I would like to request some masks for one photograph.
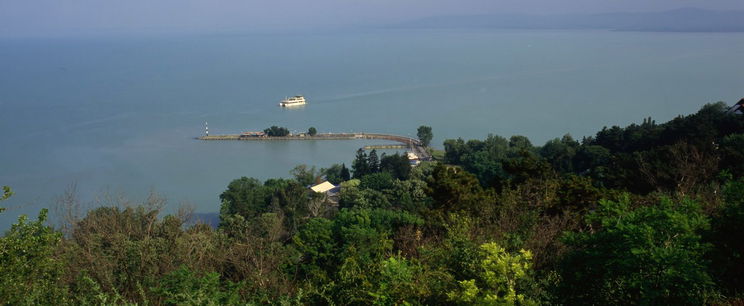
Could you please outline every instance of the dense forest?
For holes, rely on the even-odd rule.
[[[163,200],[154,195],[139,204],[113,198],[100,207],[80,213],[74,193],[64,194],[58,213],[59,225],[50,226],[45,209],[33,221],[23,216],[0,239],[0,303],[13,305],[36,304],[337,304],[341,305],[448,304],[512,305],[741,304],[744,300],[744,210],[744,116],[721,102],[703,106],[698,112],[660,124],[649,118],[625,127],[602,128],[595,136],[575,141],[569,134],[536,147],[524,136],[503,137],[492,135],[482,140],[446,139],[442,159],[411,166],[405,155],[359,151],[349,169],[343,164],[317,170],[304,164],[291,171],[293,178],[262,181],[244,176],[231,182],[219,197],[221,205],[218,227],[192,222],[188,210],[162,217]],[[315,193],[307,187],[326,180],[341,186],[335,195]],[[431,128],[423,128],[418,133],[431,140]],[[13,195],[6,187],[0,200]]]

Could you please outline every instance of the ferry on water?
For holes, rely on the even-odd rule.
[[[296,106],[304,105],[306,104],[306,100],[305,99],[301,94],[297,96],[286,98],[284,99],[279,102],[279,106],[285,107]]]

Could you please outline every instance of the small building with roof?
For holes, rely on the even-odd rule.
[[[325,181],[321,183],[316,185],[311,186],[310,189],[317,193],[325,193],[337,187],[333,184],[328,181]]]
[[[254,132],[255,131],[251,131],[249,132],[244,132],[240,134],[240,137],[243,138],[262,137],[267,137],[267,135],[266,133],[262,131],[258,131]]]
[[[325,181],[321,183],[309,187],[313,192],[324,195],[322,201],[325,202],[331,206],[337,206],[338,204],[340,189],[340,185],[336,186],[328,181]]]
[[[416,153],[412,152],[408,151],[410,152],[406,152],[409,163],[411,166],[415,166],[419,164],[420,162],[420,158]]]
[[[729,112],[734,113],[744,114],[744,98],[738,101],[738,102],[728,109]]]

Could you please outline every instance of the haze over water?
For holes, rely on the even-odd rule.
[[[76,181],[82,201],[90,201],[96,193],[108,189],[141,200],[151,188],[166,197],[173,208],[180,202],[192,203],[200,213],[219,211],[218,196],[231,180],[245,175],[262,179],[289,176],[289,170],[300,163],[324,168],[334,163],[351,163],[356,149],[372,141],[206,142],[192,139],[203,134],[205,121],[209,122],[210,134],[235,133],[277,125],[301,132],[314,125],[320,132],[379,132],[414,136],[418,125],[433,126],[435,148],[448,138],[482,138],[491,133],[508,137],[514,134],[526,135],[537,145],[570,132],[575,138],[592,135],[604,125],[636,123],[649,116],[660,122],[697,111],[704,103],[722,100],[731,103],[744,96],[744,33],[675,33],[588,31],[420,30],[392,30],[367,32],[288,35],[191,36],[113,39],[1,39],[0,49],[0,128],[3,132],[0,153],[0,185],[12,186],[16,194],[2,205],[10,209],[0,216],[0,228],[5,228],[22,213],[35,214]],[[303,93],[310,103],[304,108],[288,110],[275,106],[282,97]]]

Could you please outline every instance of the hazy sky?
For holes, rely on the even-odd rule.
[[[561,13],[630,12],[666,10],[687,7],[721,10],[744,10],[744,0],[0,0],[0,36],[46,36],[107,33],[209,32],[218,31],[257,31],[312,28],[345,27],[359,25],[379,25],[438,15],[504,13],[529,13],[544,14]]]

